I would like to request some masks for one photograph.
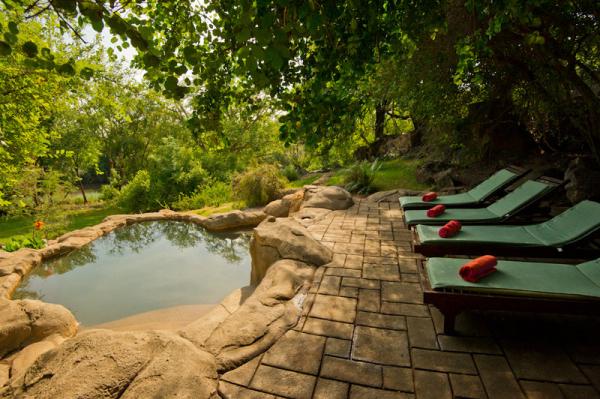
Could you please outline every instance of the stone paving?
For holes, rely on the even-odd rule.
[[[333,264],[318,270],[300,322],[265,353],[240,367],[221,376],[219,392],[225,398],[374,398],[378,399],[397,398],[441,399],[450,398],[549,398],[600,398],[600,321],[596,319],[544,315],[496,313],[464,313],[456,319],[457,334],[451,336],[442,334],[442,318],[437,310],[424,304],[417,269],[418,256],[411,252],[410,235],[403,224],[401,211],[395,203],[370,203],[362,201],[345,211],[336,211],[310,228],[315,237],[335,251]]]

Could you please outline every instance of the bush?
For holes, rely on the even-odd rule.
[[[45,244],[42,238],[36,236],[32,237],[26,237],[21,236],[17,237],[13,237],[1,248],[8,252],[12,252],[22,248],[26,248],[39,249],[43,248]]]
[[[288,164],[282,171],[283,177],[284,175],[289,182],[294,181],[299,179],[299,175],[297,170],[295,166],[291,164]]]
[[[149,173],[145,170],[140,170],[129,183],[122,188],[118,198],[118,204],[126,210],[129,211],[145,211],[151,208],[153,201],[152,201],[150,177]]]
[[[373,189],[372,185],[377,171],[381,168],[381,163],[377,159],[372,163],[365,161],[357,163],[350,167],[346,172],[344,178],[345,187],[348,191],[363,194],[369,193]]]
[[[108,184],[109,185],[105,185],[101,186],[100,191],[100,198],[101,200],[109,202],[114,200],[118,197],[120,193],[118,189],[112,185]]]
[[[231,201],[232,195],[231,185],[227,183],[219,181],[206,184],[202,190],[195,193],[189,196],[182,196],[179,200],[172,204],[173,209],[178,210],[183,210],[198,209],[207,206],[218,206],[224,203]]]
[[[232,181],[232,190],[235,198],[243,201],[249,206],[257,206],[264,205],[277,198],[280,192],[285,186],[281,176],[277,167],[267,164],[263,164],[248,170],[236,176]]]

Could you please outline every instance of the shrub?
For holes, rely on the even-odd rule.
[[[249,206],[255,206],[264,205],[277,198],[279,193],[285,186],[281,176],[277,167],[267,164],[263,164],[248,170],[236,176],[232,181],[232,190],[235,198],[243,201]]]
[[[145,170],[140,170],[128,184],[123,187],[118,198],[118,204],[126,210],[129,211],[145,211],[150,209],[153,203],[152,198],[150,179],[149,173]]]
[[[207,206],[218,206],[224,203],[231,201],[232,195],[231,185],[227,183],[218,181],[207,184],[199,191],[189,196],[182,196],[179,200],[172,204],[173,209],[178,210],[183,210],[198,209]]]
[[[372,163],[365,161],[357,163],[350,167],[346,172],[344,178],[345,187],[348,191],[358,193],[365,194],[373,190],[372,185],[377,171],[381,168],[381,164],[377,159]]]
[[[30,237],[17,236],[12,238],[1,248],[8,252],[12,252],[22,248],[28,248],[39,249],[43,248],[45,244],[42,238],[36,236]]]
[[[288,164],[282,171],[283,177],[284,175],[289,182],[294,181],[299,179],[299,175],[297,170],[295,166],[291,164]]]
[[[109,202],[116,199],[119,195],[120,194],[119,190],[115,187],[109,184],[101,186],[100,193],[100,198],[101,200]]]

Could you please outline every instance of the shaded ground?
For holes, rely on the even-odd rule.
[[[424,305],[416,265],[417,256],[410,251],[410,237],[403,224],[400,211],[395,203],[370,203],[363,201],[346,211],[337,211],[310,229],[314,235],[335,251],[334,266],[320,269],[316,276],[305,314],[296,328],[285,335],[263,355],[222,376],[219,388],[222,395],[228,398],[433,398],[600,398],[600,319],[494,313],[466,313],[457,318],[457,337],[441,333],[442,319],[437,309]]]

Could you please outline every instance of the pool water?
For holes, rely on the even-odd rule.
[[[218,303],[234,289],[248,285],[250,279],[251,261],[248,249],[250,237],[250,232],[213,234],[192,223],[172,221],[157,221],[136,223],[116,230],[67,255],[47,261],[33,270],[22,282],[13,295],[13,299],[31,298],[61,304],[68,308],[83,325],[91,325],[119,319],[134,314],[178,305]]]

